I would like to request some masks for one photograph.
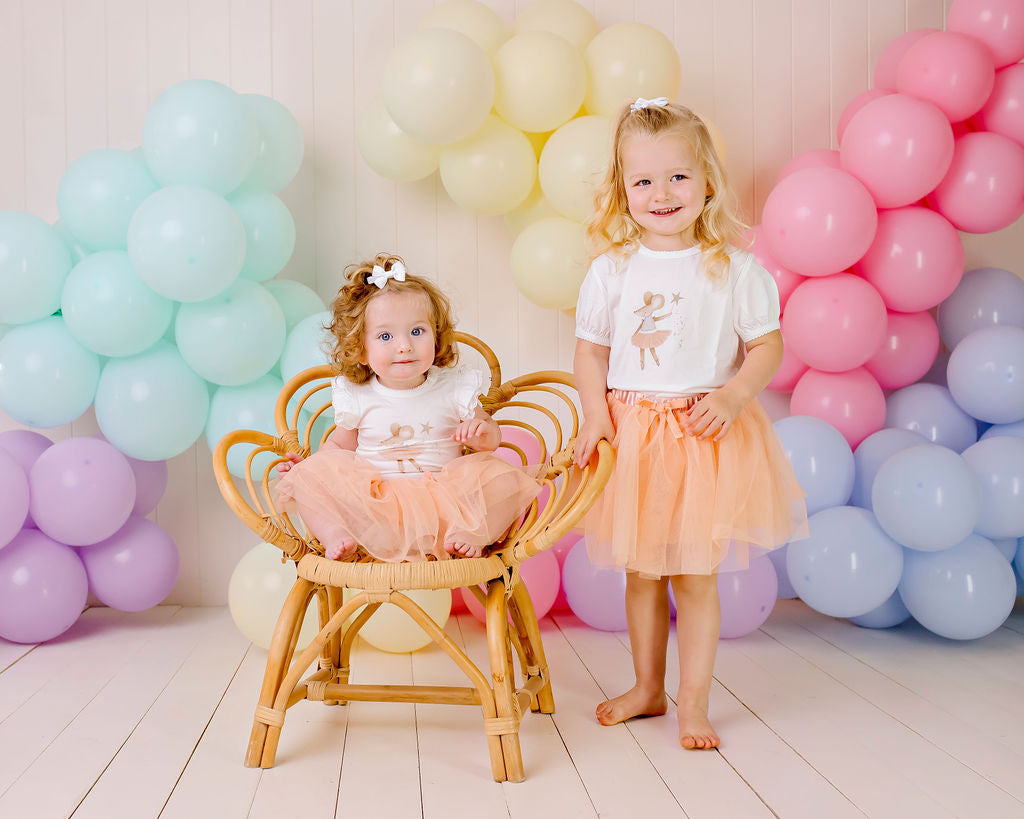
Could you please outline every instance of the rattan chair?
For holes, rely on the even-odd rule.
[[[520,781],[525,777],[517,729],[527,708],[547,714],[555,711],[550,679],[533,605],[517,571],[521,562],[554,544],[581,520],[607,482],[614,458],[611,446],[602,441],[591,464],[582,470],[571,463],[578,424],[573,376],[560,371],[541,371],[502,382],[500,366],[492,350],[477,338],[459,333],[464,362],[467,346],[477,351],[491,374],[491,387],[480,401],[500,424],[518,428],[537,438],[541,453],[540,475],[547,487],[500,541],[481,557],[396,563],[375,560],[361,549],[345,561],[327,560],[318,541],[276,507],[271,481],[282,458],[273,459],[254,481],[252,461],[261,452],[310,454],[331,433],[330,366],[313,367],[297,375],[284,386],[274,409],[278,436],[242,429],[224,436],[212,456],[219,489],[235,514],[263,540],[281,548],[284,558],[295,562],[298,576],[281,611],[272,640],[245,761],[246,766],[272,768],[287,709],[304,699],[332,705],[354,700],[480,705],[494,780]],[[383,603],[400,606],[469,678],[469,687],[349,683],[351,647],[361,627]],[[404,591],[469,587],[485,606],[490,670],[482,671]],[[296,653],[296,644],[307,606],[316,596],[321,630],[305,649]],[[233,445],[249,448],[244,479],[233,479],[227,468],[227,455]],[[523,683],[517,687],[512,654],[517,654]],[[303,675],[316,660],[319,669],[303,679]],[[511,447],[525,464],[523,449]]]

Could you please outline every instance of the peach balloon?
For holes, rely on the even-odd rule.
[[[955,0],[950,7],[947,19],[947,29],[975,37],[986,45],[993,57],[997,67],[1013,64],[1024,58],[1024,6],[1017,0]]]
[[[541,0],[521,10],[516,18],[515,27],[516,32],[537,31],[545,31],[559,35],[571,43],[581,54],[588,44],[599,31],[600,27],[591,13],[585,8],[572,0]]]
[[[793,415],[811,415],[832,424],[845,438],[854,449],[863,439],[883,426],[886,418],[886,404],[884,394],[876,379],[862,367],[839,373],[826,373],[811,369],[804,374],[794,388],[791,400],[791,411]]]
[[[587,93],[584,104],[588,113],[616,117],[624,105],[640,97],[652,98],[663,96],[674,99],[679,89],[681,74],[680,60],[673,44],[665,35],[653,27],[637,22],[624,22],[608,26],[594,37],[587,46],[584,54],[588,73]]]
[[[471,211],[488,215],[501,215],[519,206],[528,197],[536,178],[536,160],[532,145],[521,132],[493,116],[489,116],[479,131],[467,139],[442,149],[440,155],[440,175],[446,191],[457,204]]]
[[[991,54],[982,43],[970,36],[951,31],[930,33],[909,47],[900,62],[897,75],[897,90],[902,93],[932,102],[954,123],[964,120],[981,109],[992,90],[994,79],[994,67]]]
[[[939,347],[939,334],[935,319],[926,311],[912,313],[889,312],[885,338],[878,350],[865,364],[864,368],[875,377],[882,389],[898,389],[914,383],[927,373],[935,361]]]
[[[939,30],[931,28],[919,28],[907,32],[891,41],[882,52],[876,65],[874,73],[874,88],[892,92],[897,91],[897,79],[899,65],[908,49],[919,40],[928,35],[934,33]]]
[[[1015,64],[997,71],[993,91],[986,103],[972,120],[981,129],[998,133],[1010,138],[1024,146],[1024,64]]]
[[[861,93],[855,97],[846,106],[841,113],[837,122],[837,140],[841,142],[847,126],[851,118],[862,108],[869,103],[875,100],[888,95],[893,92],[878,88],[873,88]]]
[[[570,120],[583,102],[587,81],[586,68],[580,53],[563,38],[549,32],[533,31],[516,35],[502,45],[493,58],[496,86],[494,105],[498,115],[511,125],[529,132],[543,132],[552,131]]]

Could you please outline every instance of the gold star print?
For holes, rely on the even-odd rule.
[[[682,296],[678,293],[673,293],[672,300],[671,300],[673,305],[678,303],[681,299],[682,301]]]
[[[422,432],[427,435],[429,435],[433,427],[428,423],[422,423],[421,426]]]

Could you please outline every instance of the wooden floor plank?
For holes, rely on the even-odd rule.
[[[35,644],[22,644],[9,642],[0,638],[0,673],[2,673],[16,662],[29,653],[35,648]]]

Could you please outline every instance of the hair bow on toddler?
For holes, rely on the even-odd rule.
[[[635,102],[630,105],[630,111],[635,112],[652,106],[663,107],[669,104],[669,99],[664,96],[651,99],[646,99],[642,97],[638,97]]]
[[[390,268],[386,270],[380,265],[374,265],[372,273],[367,276],[366,283],[375,285],[379,288],[384,288],[388,279],[393,278],[399,281],[405,281],[406,277],[406,267],[400,262],[396,261],[391,264]]]

